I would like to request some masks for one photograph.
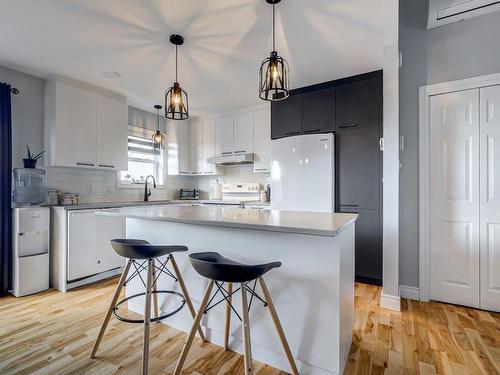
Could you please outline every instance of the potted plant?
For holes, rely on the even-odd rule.
[[[31,153],[30,149],[28,145],[26,145],[27,151],[27,158],[23,158],[24,168],[27,168],[32,169],[36,168],[37,161],[41,158],[45,151],[42,151],[35,155]]]

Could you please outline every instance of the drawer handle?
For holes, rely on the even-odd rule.
[[[297,131],[295,132],[288,132],[284,134],[286,135],[297,135],[301,133]]]
[[[230,155],[234,153],[232,152],[223,152],[220,154],[225,155]]]
[[[267,168],[255,168],[255,171],[266,171],[269,169]]]
[[[317,128],[319,129],[316,129],[304,130],[304,133],[309,133],[321,131],[321,129]]]
[[[339,128],[351,128],[359,126],[359,124],[355,123],[353,124],[351,124],[339,126]]]
[[[88,166],[95,166],[95,164],[93,163],[80,162],[76,162],[77,165]]]
[[[244,153],[247,151],[243,150],[239,150],[241,151],[235,151],[234,153],[238,154],[239,153]]]
[[[99,167],[111,168],[115,168],[116,167],[112,165],[100,164],[99,163]]]
[[[41,218],[40,217],[40,215],[35,215],[30,217],[33,219]]]

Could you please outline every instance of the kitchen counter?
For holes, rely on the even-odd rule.
[[[269,210],[249,210],[235,207],[205,206],[163,205],[165,206],[138,207],[103,210],[96,214],[101,215],[117,216],[136,219],[184,223],[261,230],[334,237],[357,219],[357,214],[304,212]]]

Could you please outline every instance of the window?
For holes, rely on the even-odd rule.
[[[142,185],[148,175],[153,175],[158,185],[163,185],[164,181],[164,168],[165,170],[164,154],[163,150],[154,150],[151,139],[146,137],[145,135],[140,135],[130,132],[128,138],[128,171],[120,171],[120,185],[125,186],[137,185],[138,184]]]

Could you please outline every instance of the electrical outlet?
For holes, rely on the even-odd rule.
[[[87,193],[92,193],[93,189],[92,190],[92,185],[88,185],[86,189]]]

